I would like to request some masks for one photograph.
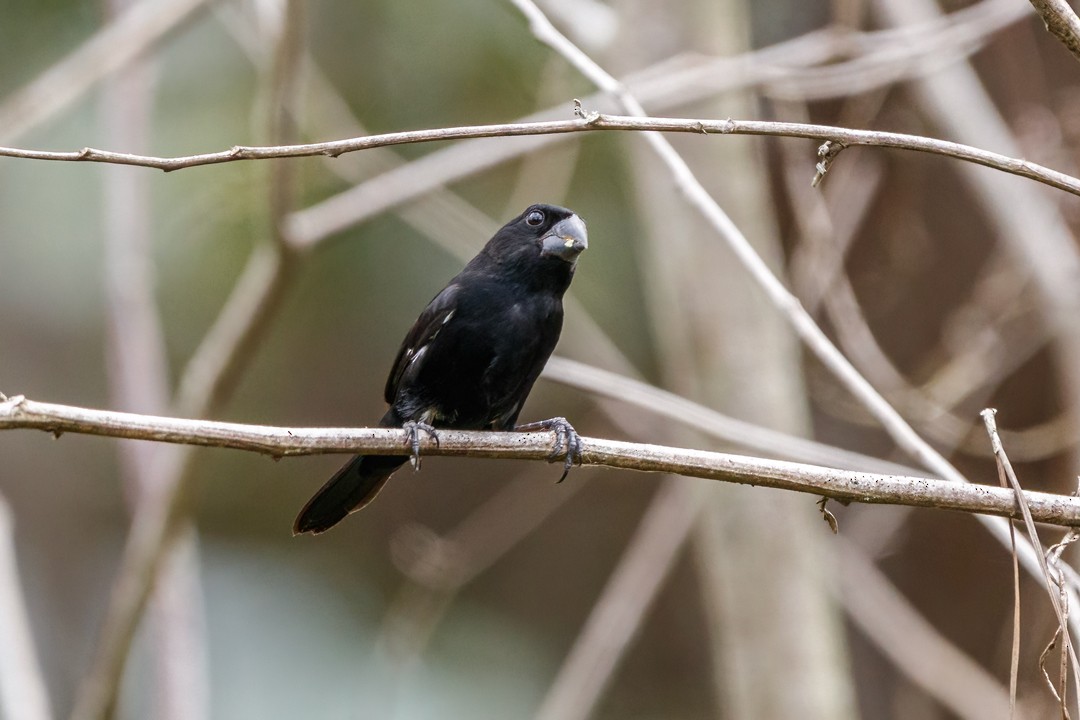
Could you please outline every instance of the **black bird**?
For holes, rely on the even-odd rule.
[[[563,417],[514,428],[522,406],[558,341],[563,319],[562,298],[573,277],[578,256],[587,246],[586,224],[571,210],[537,203],[497,231],[480,252],[424,309],[401,345],[383,392],[389,408],[379,424],[409,429],[413,463],[418,466],[419,431],[435,436],[435,428],[513,430],[547,429],[556,431],[557,442],[551,459],[565,455],[564,476],[581,449],[577,434]],[[310,499],[294,522],[294,534],[325,532],[349,514],[369,504],[387,480],[410,456],[355,456]]]

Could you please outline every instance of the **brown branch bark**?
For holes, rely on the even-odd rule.
[[[579,119],[453,127],[388,133],[317,143],[274,146],[236,146],[223,151],[176,157],[151,156],[117,152],[86,147],[77,151],[59,152],[0,147],[0,156],[24,159],[78,162],[96,162],[138,166],[170,171],[192,167],[244,160],[323,156],[335,157],[345,153],[395,145],[477,138],[530,136],[596,131],[667,132],[709,135],[750,135],[795,137],[832,142],[842,147],[865,146],[898,149],[940,155],[988,167],[1039,182],[1075,195],[1080,195],[1080,179],[1028,161],[953,142],[920,136],[872,130],[861,130],[811,124],[761,121],[644,117],[591,113]]]
[[[640,471],[666,473],[808,493],[851,502],[915,506],[1018,518],[1022,517],[1014,492],[995,486],[956,483],[937,479],[868,473],[682,448],[583,437],[582,464]],[[65,432],[244,450],[276,457],[337,453],[401,454],[408,445],[405,430],[382,428],[287,428],[131,414],[39,402],[17,396],[0,403],[0,430],[39,429],[60,436]],[[438,431],[439,443],[421,436],[421,450],[424,455],[536,460],[548,460],[555,442],[554,434],[444,430]],[[1034,521],[1068,527],[1080,527],[1080,498],[1039,492],[1024,491]]]

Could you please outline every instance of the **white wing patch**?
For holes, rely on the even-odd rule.
[[[426,353],[429,347],[444,326],[451,320],[455,313],[453,310],[448,312],[439,325],[422,346],[418,348],[408,348],[405,353],[404,360],[404,374],[410,377],[414,377],[420,362]]]
[[[424,345],[418,350],[409,349],[407,353],[407,365],[411,366],[420,360],[426,353],[428,346]]]

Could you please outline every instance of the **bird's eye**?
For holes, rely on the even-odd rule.
[[[544,213],[538,210],[534,210],[527,215],[525,219],[527,224],[534,227],[539,226],[543,223],[545,218]]]

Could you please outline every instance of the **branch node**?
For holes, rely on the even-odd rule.
[[[594,111],[587,111],[583,108],[580,100],[574,97],[573,102],[573,111],[575,116],[580,119],[584,120],[586,125],[594,125],[601,120],[601,113]]]
[[[720,134],[729,134],[734,133],[737,127],[736,122],[730,117],[723,119],[720,129]]]
[[[816,166],[816,173],[811,183],[812,187],[818,187],[834,161],[838,156],[847,146],[843,142],[832,140],[828,140],[818,147],[817,155],[820,159]]]
[[[703,121],[698,121],[695,125],[696,130],[703,134],[709,134],[708,130]]]
[[[76,160],[85,160],[93,156],[95,152],[92,148],[88,147],[84,147],[79,150],[76,156]]]

